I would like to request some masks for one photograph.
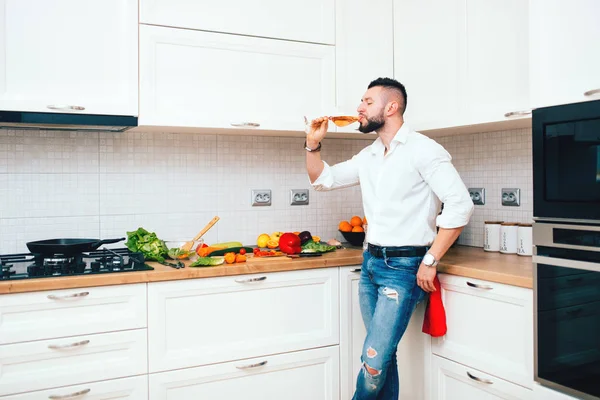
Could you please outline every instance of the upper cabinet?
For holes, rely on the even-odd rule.
[[[528,5],[521,0],[508,0],[500,2],[483,2],[475,0],[429,0],[425,2],[416,0],[394,0],[394,59],[395,77],[406,86],[408,98],[405,120],[415,129],[425,130],[502,121],[520,111],[529,107],[528,84]]]
[[[367,3],[362,0],[336,0],[336,101],[338,114],[354,115],[363,95],[371,81],[379,77],[393,77],[394,72],[393,15],[393,0],[372,0]],[[358,124],[355,123],[343,128],[337,128],[337,132],[357,132]]]
[[[328,115],[335,105],[335,50],[333,46],[171,28],[140,25],[140,125],[239,129],[284,130],[304,131],[304,116]]]
[[[560,0],[530,0],[531,77],[531,85],[532,107],[538,107],[600,99],[600,24],[598,20],[600,13],[600,3],[596,0],[573,0],[568,2]]]
[[[138,115],[138,25],[137,0],[0,0],[0,110],[42,112],[80,112],[88,114]]]
[[[185,0],[140,0],[140,22],[148,24],[254,36],[284,39],[307,42],[330,44],[334,44],[335,34],[335,0],[307,0],[294,2],[277,0],[224,0],[220,1],[204,0],[189,1]]]

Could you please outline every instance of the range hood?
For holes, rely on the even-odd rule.
[[[104,115],[84,114],[54,113],[32,112],[6,111],[0,111],[0,129],[33,129],[71,131],[91,131],[96,132],[101,131],[122,132],[134,127],[138,126],[138,118],[133,116]]]

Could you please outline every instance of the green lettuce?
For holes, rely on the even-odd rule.
[[[164,262],[165,258],[168,253],[168,249],[164,241],[159,239],[154,232],[149,232],[141,227],[134,231],[126,233],[128,238],[126,245],[129,250],[135,252],[141,252],[147,260],[152,260],[160,262]]]

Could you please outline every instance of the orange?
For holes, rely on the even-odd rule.
[[[358,216],[353,216],[350,221],[350,224],[354,227],[358,226],[362,226],[363,223],[362,218],[361,218]]]
[[[352,230],[352,225],[347,221],[341,221],[338,228],[339,228],[340,231],[345,232],[351,232]]]
[[[364,229],[360,226],[355,226],[352,228],[352,232],[364,232]]]
[[[363,225],[367,225],[367,222],[366,215],[363,219]]]

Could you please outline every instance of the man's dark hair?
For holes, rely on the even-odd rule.
[[[406,110],[407,102],[407,94],[404,85],[394,79],[388,78],[379,78],[374,80],[368,85],[368,89],[379,86],[389,89],[395,90],[401,94],[403,99],[403,104],[400,105],[400,112],[402,116]]]

